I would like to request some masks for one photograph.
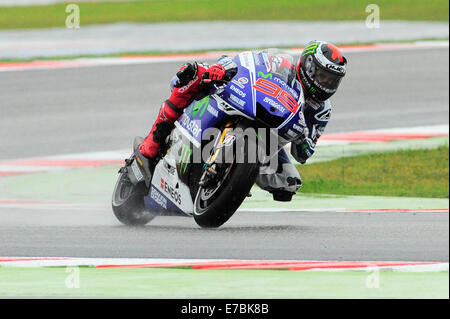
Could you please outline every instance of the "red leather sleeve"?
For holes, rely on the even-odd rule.
[[[206,66],[200,63],[196,63],[197,65],[197,71],[193,78],[187,85],[173,89],[171,95],[168,100],[177,108],[182,109],[188,105],[192,103],[195,97],[199,91],[199,85],[202,78],[202,75],[206,72],[207,68]],[[187,66],[185,65],[180,68],[180,71]]]

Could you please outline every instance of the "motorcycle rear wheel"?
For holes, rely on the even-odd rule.
[[[146,224],[152,220],[156,216],[145,209],[144,198],[148,192],[147,188],[144,183],[138,183],[137,185],[133,185],[129,179],[126,172],[120,174],[113,193],[112,202],[112,208],[115,216],[122,224],[133,226],[141,226]]]

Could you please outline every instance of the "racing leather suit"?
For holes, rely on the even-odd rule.
[[[306,127],[301,138],[291,143],[291,154],[298,163],[304,164],[314,154],[317,141],[323,133],[331,114],[331,102],[328,100],[324,102],[317,102],[311,98],[305,97],[305,104],[303,110],[304,119]],[[293,194],[295,194],[302,184],[300,175],[296,167],[291,162],[284,148],[278,152],[278,168],[276,172],[267,167],[262,166],[256,181],[257,185],[261,188],[272,193],[275,200],[284,201],[290,201]],[[263,51],[269,56],[271,72],[285,79],[288,84],[298,80],[295,69],[294,59],[292,56],[277,49],[267,49]]]
[[[209,64],[194,62],[196,63],[183,65],[171,82],[171,95],[161,106],[157,119],[148,135],[140,146],[140,150],[143,155],[150,158],[156,156],[160,145],[171,131],[174,123],[182,113],[184,108],[191,104],[194,100],[198,100],[205,96],[200,84],[203,76],[209,69]],[[301,138],[291,143],[291,154],[300,164],[305,164],[306,160],[313,155],[317,141],[322,134],[329,120],[331,112],[331,101],[319,102],[306,98],[303,111],[306,127]],[[301,178],[297,169],[291,162],[284,148],[278,152],[278,167],[276,172],[272,171],[267,167],[261,167],[256,182],[259,187],[272,193],[275,200],[284,201],[289,201],[301,186]],[[272,67],[271,72],[283,76],[288,79],[288,84],[292,81],[298,81],[293,61],[293,57],[275,49],[263,50],[268,53]],[[229,57],[221,57],[222,60]],[[182,74],[184,69],[186,74]]]

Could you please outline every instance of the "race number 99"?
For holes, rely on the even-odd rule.
[[[295,114],[298,109],[298,104],[296,100],[286,91],[274,83],[260,77],[253,86],[253,88],[276,99],[290,111]]]

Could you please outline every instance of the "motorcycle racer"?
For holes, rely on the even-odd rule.
[[[300,58],[296,65],[292,56],[275,49],[263,50],[269,57],[272,73],[288,78],[288,83],[299,80],[304,91],[305,101],[305,106],[303,110],[304,130],[301,137],[291,144],[291,155],[303,165],[313,155],[317,141],[323,133],[331,114],[331,103],[329,99],[337,90],[343,77],[345,76],[347,60],[333,44],[323,41],[313,41],[308,44],[301,54]],[[145,165],[152,166],[160,148],[173,128],[175,122],[181,115],[185,107],[209,94],[213,83],[228,83],[237,72],[236,64],[228,56],[223,56],[215,64],[209,65],[197,62],[184,64],[171,81],[171,95],[161,106],[158,116],[149,133],[139,147],[139,157]],[[270,171],[268,167],[261,167],[256,183],[263,189],[272,193],[275,201],[290,201],[292,197],[302,185],[300,174],[296,168],[291,162],[285,150],[281,149],[278,154],[278,168],[276,172]]]

